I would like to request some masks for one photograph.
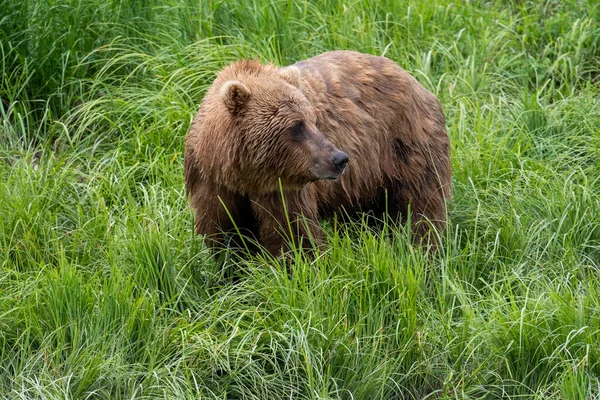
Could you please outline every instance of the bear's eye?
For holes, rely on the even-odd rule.
[[[301,121],[295,124],[289,129],[290,135],[294,138],[299,138],[303,135],[304,131],[304,123],[305,122]]]

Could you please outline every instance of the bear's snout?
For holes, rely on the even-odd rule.
[[[337,149],[331,145],[328,152],[322,155],[321,161],[316,163],[315,167],[310,170],[318,180],[336,180],[343,172],[349,160],[349,156],[344,152]]]
[[[336,151],[333,156],[332,158],[332,162],[339,172],[341,174],[349,160],[349,158],[347,154],[341,151]]]

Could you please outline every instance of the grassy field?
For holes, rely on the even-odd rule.
[[[0,398],[13,399],[495,399],[499,398],[600,399],[600,4],[594,0],[431,1],[181,0],[1,0],[0,21]],[[293,259],[291,276],[284,265],[260,258],[219,266],[193,231],[183,187],[183,141],[193,115],[217,71],[237,58],[256,58],[283,66],[331,49],[352,49],[392,58],[441,99],[452,144],[454,198],[440,253],[429,258],[410,245],[402,226],[385,235],[355,225],[348,233],[328,231],[328,250],[315,260]]]

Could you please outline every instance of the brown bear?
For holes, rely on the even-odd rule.
[[[213,246],[225,246],[228,238],[252,238],[274,255],[279,255],[291,243],[305,247],[320,242],[322,234],[318,224],[319,217],[330,217],[338,211],[346,215],[367,212],[404,222],[410,212],[415,239],[420,242],[433,225],[441,229],[445,228],[446,202],[451,193],[451,170],[449,141],[445,126],[445,117],[438,99],[414,78],[389,59],[350,51],[333,51],[281,68],[247,60],[235,62],[220,72],[205,96],[186,136],[184,165],[186,191],[195,214],[195,228],[198,234],[204,234]]]

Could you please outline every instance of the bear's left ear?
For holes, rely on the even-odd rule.
[[[227,107],[234,115],[240,113],[245,107],[251,95],[249,89],[241,82],[237,80],[232,80],[225,82],[222,87],[220,92],[223,99],[224,103]]]
[[[288,67],[282,68],[278,70],[280,77],[288,83],[300,89],[300,72],[297,66],[289,66]]]

